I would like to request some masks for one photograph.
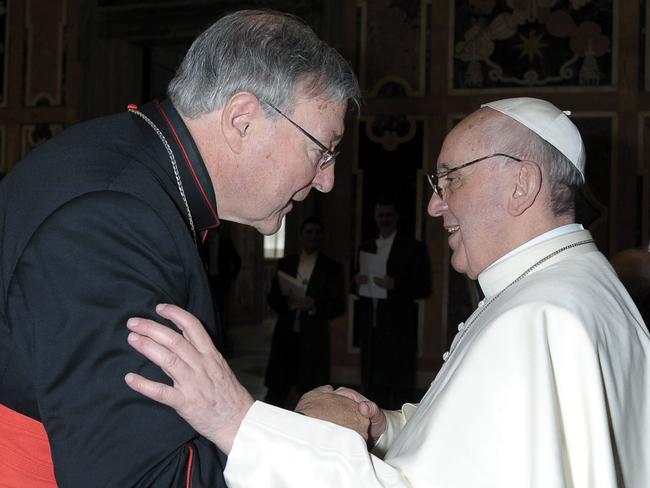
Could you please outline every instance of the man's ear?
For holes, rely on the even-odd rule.
[[[244,144],[250,137],[252,129],[252,125],[259,116],[263,116],[263,110],[260,102],[256,96],[249,92],[238,92],[229,98],[223,109],[221,119],[221,128],[226,142],[232,151],[237,154],[241,152]]]
[[[508,212],[513,216],[518,216],[522,214],[533,205],[539,194],[542,184],[542,173],[538,164],[532,161],[524,160],[517,164],[513,179],[512,192],[509,196],[508,205]]]

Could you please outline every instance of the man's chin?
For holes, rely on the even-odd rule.
[[[293,208],[293,201],[289,201],[285,206],[271,215],[266,219],[258,222],[252,225],[262,234],[267,235],[271,235],[276,233],[280,228],[282,224],[283,219]]]
[[[281,226],[281,220],[276,222],[265,221],[255,225],[256,230],[260,233],[264,235],[272,235],[278,232]]]
[[[288,212],[285,211],[286,207],[282,211],[271,216],[267,219],[258,223],[255,227],[261,234],[266,235],[272,235],[278,232],[281,227],[283,219]]]
[[[461,274],[465,274],[469,276],[468,271],[467,263],[461,259],[457,256],[457,252],[452,250],[452,255],[450,261],[452,268],[457,272]],[[469,277],[473,280],[474,278]]]

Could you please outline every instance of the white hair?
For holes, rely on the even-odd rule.
[[[351,101],[358,107],[361,96],[357,80],[350,66],[336,50],[319,39],[310,27],[297,17],[280,12],[256,10],[241,10],[223,17],[201,34],[193,43],[168,87],[168,96],[182,115],[191,118],[220,109],[231,96],[240,91],[249,91],[262,100],[290,113],[293,109],[295,92],[298,83],[308,96],[318,96],[333,102]],[[266,114],[274,117],[278,115],[265,105]]]

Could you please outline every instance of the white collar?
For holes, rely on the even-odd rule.
[[[507,253],[490,265],[487,269],[508,258],[526,249],[546,240],[551,239],[557,236],[576,231],[584,230],[584,228],[581,224],[573,223],[557,227],[538,236],[530,240]]]
[[[393,233],[386,237],[382,237],[381,235],[378,235],[377,240],[378,242],[387,243],[391,243],[393,242],[396,235],[397,231],[394,231]]]
[[[319,253],[319,251],[316,251],[310,254],[305,252],[302,248],[300,253],[299,260],[302,261],[314,261],[316,260]]]
[[[546,256],[563,247],[583,241],[592,239],[590,232],[583,229],[554,232],[567,226],[551,230],[552,235],[548,238],[546,233],[536,239],[536,243],[530,244],[530,242],[525,244],[503,258],[496,262],[479,274],[478,279],[481,288],[487,299],[494,296],[515,280],[530,267]],[[558,259],[579,253],[597,251],[597,247],[593,242],[566,250],[559,255]],[[535,272],[555,262],[556,259],[550,259],[535,268]]]

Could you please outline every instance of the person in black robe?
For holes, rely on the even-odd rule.
[[[218,226],[221,219],[247,224],[266,234],[274,233],[295,202],[305,199],[312,188],[325,193],[333,188],[336,147],[342,136],[348,100],[357,101],[360,91],[350,67],[336,51],[318,39],[306,24],[290,15],[266,11],[240,11],[225,16],[200,35],[189,50],[168,89],[169,99],[140,106],[130,105],[124,113],[76,125],[30,152],[0,183],[0,404],[31,421],[41,422],[47,432],[57,484],[62,487],[224,487],[225,455],[172,411],[132,391],[123,379],[131,370],[168,382],[162,370],[129,347],[128,317],[153,318],[158,303],[176,304],[199,316],[213,338],[218,336],[219,329],[205,272],[198,250],[207,230]],[[9,448],[0,452],[2,460],[13,454]]]
[[[355,291],[372,279],[376,285],[386,290],[386,298],[359,297],[355,309],[355,323],[359,326],[360,348],[361,386],[363,393],[384,408],[395,409],[415,397],[418,320],[418,306],[415,300],[427,298],[431,292],[431,272],[428,252],[423,243],[398,230],[399,213],[395,201],[385,197],[376,203],[374,213],[378,234],[377,238],[364,241],[358,251],[374,254],[382,254],[386,260],[386,275],[371,277],[358,271],[355,277]]]

